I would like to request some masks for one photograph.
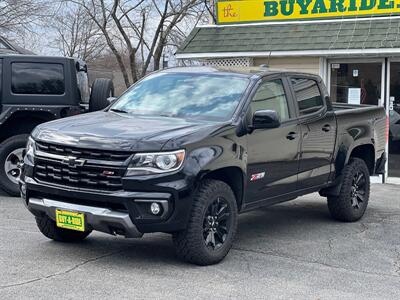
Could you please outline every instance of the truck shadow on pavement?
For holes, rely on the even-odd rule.
[[[268,251],[273,247],[277,252],[281,246],[276,240],[299,240],[304,236],[319,236],[323,230],[329,233],[332,223],[343,224],[333,221],[330,217],[326,207],[326,202],[304,203],[299,201],[275,206],[244,214],[239,217],[238,233],[232,249],[264,249]],[[95,233],[79,244],[62,244],[54,242],[44,243],[51,248],[57,248],[60,252],[73,253],[82,253],[82,257],[90,254],[91,258],[87,262],[93,262],[100,259],[109,267],[128,268],[140,266],[157,269],[161,265],[187,265],[181,262],[176,258],[170,234],[149,234],[140,239],[125,239],[121,237],[113,237],[105,234]]]

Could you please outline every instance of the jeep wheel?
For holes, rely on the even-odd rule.
[[[107,99],[114,96],[114,88],[112,80],[104,78],[98,78],[93,82],[91,92],[89,103],[89,111],[92,112],[101,110],[106,108],[110,104]]]
[[[370,188],[370,179],[369,171],[365,162],[358,158],[352,158],[349,163],[344,169],[342,173],[343,178],[339,196],[328,196],[328,207],[332,217],[338,220],[348,222],[353,222],[359,220],[364,214],[368,204]]]
[[[64,242],[77,242],[81,241],[87,237],[92,231],[87,231],[83,232],[70,230],[57,227],[55,221],[46,216],[36,217],[36,222],[39,229],[42,234],[48,238],[55,241]]]
[[[226,183],[216,180],[205,180],[201,184],[195,196],[190,218],[186,229],[180,232],[173,234],[173,240],[178,257],[185,261],[199,265],[210,265],[220,262],[228,253],[232,245],[236,233],[237,223],[237,205],[235,197],[232,190]]]
[[[23,155],[29,135],[25,134],[21,134],[9,138],[0,144],[0,187],[11,196],[20,196],[18,181],[20,176],[21,166],[23,162]]]

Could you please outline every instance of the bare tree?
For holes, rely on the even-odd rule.
[[[165,49],[169,44],[173,44],[177,36],[184,35],[184,30],[178,28],[186,19],[193,17],[197,18],[205,9],[203,0],[165,0],[165,1],[153,0],[66,0],[82,7],[90,18],[97,26],[103,35],[107,45],[115,57],[124,79],[125,85],[128,87],[147,73],[152,63],[155,70],[159,69],[162,56]]]
[[[47,0],[0,0],[0,33],[5,34],[9,32],[16,32],[31,29],[34,24],[38,24],[44,16],[48,16],[48,4]]]
[[[98,26],[81,6],[71,5],[62,8],[52,22],[52,28],[54,28],[57,35],[55,39],[58,48],[64,56],[79,58],[87,62],[91,62],[97,58],[103,53],[106,46],[104,42],[104,38]]]

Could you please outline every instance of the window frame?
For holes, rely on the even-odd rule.
[[[309,117],[324,115],[327,111],[327,107],[326,96],[328,95],[325,95],[322,88],[321,89],[322,79],[321,79],[317,77],[316,76],[299,74],[292,74],[287,77],[287,78],[290,85],[294,107],[295,107],[296,113],[298,119],[301,120],[305,118],[311,118]],[[307,114],[301,115],[297,98],[296,93],[294,89],[294,87],[291,81],[293,79],[305,79],[314,81],[317,85],[317,87],[321,96],[323,106],[319,109],[313,112],[311,112]]]
[[[19,96],[54,96],[58,97],[63,96],[66,94],[67,85],[67,81],[65,68],[64,64],[56,62],[42,62],[36,61],[38,62],[22,61],[14,61],[10,63],[10,92],[12,95]],[[14,68],[13,70],[13,65],[17,65],[18,64],[27,64],[44,65],[46,64],[57,65],[61,66],[62,70],[63,82],[63,92],[61,93],[21,93],[13,91],[13,74]]]

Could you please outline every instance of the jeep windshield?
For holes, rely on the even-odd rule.
[[[249,79],[242,76],[213,74],[174,73],[164,72],[160,72],[149,76],[139,82],[122,95],[119,99],[109,110],[119,112],[124,112],[136,115],[176,117],[185,118],[192,118],[216,121],[225,121],[231,118],[241,98],[249,83]]]

